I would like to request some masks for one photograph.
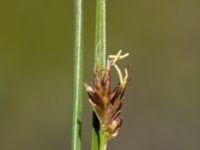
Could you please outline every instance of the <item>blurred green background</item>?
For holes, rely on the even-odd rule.
[[[131,80],[128,85],[123,108],[123,125],[118,137],[109,143],[108,149],[113,150],[200,150],[200,8],[200,0],[176,0],[172,1],[146,0],[125,0],[121,1],[107,0],[107,46],[108,54],[116,53],[120,48],[132,55],[120,65],[123,67],[130,64]],[[72,68],[73,64],[72,35],[72,1],[66,0],[36,0],[32,1],[18,0],[1,0],[0,5],[0,150],[69,150],[70,146],[72,99]],[[95,0],[85,0],[85,73],[84,80],[92,83],[95,18]],[[83,150],[90,150],[91,122],[91,109],[85,93],[84,98],[83,123]],[[117,75],[113,76],[113,84],[118,82]]]

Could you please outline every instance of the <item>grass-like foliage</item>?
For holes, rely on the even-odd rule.
[[[89,100],[91,105],[93,109],[92,134],[92,141],[91,150],[106,150],[108,140],[116,136],[121,126],[122,121],[120,117],[122,105],[122,100],[124,93],[128,77],[128,72],[125,68],[125,77],[116,63],[117,61],[122,59],[128,56],[128,53],[123,55],[121,50],[115,55],[109,55],[106,60],[106,0],[96,0],[96,18],[95,39],[94,74],[93,85],[91,86],[86,83],[84,83],[87,92],[89,96]],[[73,105],[72,138],[72,150],[81,150],[81,123],[82,101],[83,70],[83,5],[83,0],[74,0],[74,44],[74,66],[73,99]],[[118,74],[120,82],[113,90],[111,87],[111,68],[115,68]]]
[[[81,148],[81,121],[82,105],[82,101],[83,81],[83,0],[74,0],[74,4],[73,6],[74,10],[74,14],[73,19],[74,17],[73,24],[73,47],[74,57],[73,78],[74,76],[73,83],[73,106],[72,125],[72,129],[71,150],[80,150]]]

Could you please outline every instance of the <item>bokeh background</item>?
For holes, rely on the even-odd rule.
[[[200,0],[194,0],[122,0],[107,0],[107,50],[110,55],[121,49],[132,54],[127,60],[120,64],[121,68],[130,65],[131,82],[129,82],[125,97],[123,109],[123,126],[118,137],[110,142],[108,146],[110,150],[199,150],[200,146],[200,8]],[[0,150],[70,150],[70,145],[72,101],[72,71],[73,61],[72,38],[72,1],[68,0],[9,0],[1,0],[0,5]],[[92,83],[95,18],[95,0],[85,0],[85,44],[84,81]],[[84,96],[83,121],[83,150],[90,150],[91,122],[91,109],[85,93]],[[114,73],[113,84],[118,82],[118,77]]]

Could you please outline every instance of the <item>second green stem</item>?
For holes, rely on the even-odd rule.
[[[96,21],[95,45],[95,71],[97,66],[98,66],[101,71],[101,76],[103,79],[103,76],[106,64],[106,0],[96,0]],[[93,112],[93,121],[92,140],[92,150],[99,150],[101,141],[102,140],[101,135],[102,134],[98,132],[99,130],[99,123],[95,114]]]

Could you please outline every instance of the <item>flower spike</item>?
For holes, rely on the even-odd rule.
[[[103,131],[107,137],[107,139],[113,138],[117,135],[120,128],[122,124],[122,121],[120,117],[122,105],[122,101],[126,86],[128,78],[128,72],[126,68],[124,77],[116,62],[125,58],[130,54],[128,53],[122,55],[122,50],[121,50],[115,55],[109,55],[108,58],[105,72],[102,80],[100,77],[100,70],[97,65],[95,70],[93,86],[89,86],[88,84],[84,83],[85,89],[89,96],[89,102],[91,103],[92,107],[98,118],[99,119],[101,131]],[[118,74],[120,82],[119,83],[111,92],[111,69],[113,66],[116,70]]]

